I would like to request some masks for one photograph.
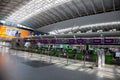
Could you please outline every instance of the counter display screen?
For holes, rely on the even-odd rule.
[[[53,39],[49,41],[52,43],[56,43],[56,41],[57,40]]]
[[[62,39],[58,39],[57,38],[56,43],[63,43]]]
[[[86,40],[84,39],[77,39],[77,43],[86,43]]]
[[[32,42],[36,42],[36,40],[32,40]]]
[[[75,43],[75,39],[70,39],[69,38],[68,43],[72,43],[70,44]]]
[[[29,42],[32,42],[32,40],[29,40]]]
[[[101,39],[90,39],[90,43],[101,43]]]
[[[37,41],[35,40],[30,40],[30,42],[35,43]]]
[[[114,43],[114,39],[104,39],[104,43]]]
[[[25,42],[30,42],[30,40],[25,40]]]
[[[48,43],[48,40],[43,40],[43,43]]]
[[[42,42],[41,38],[40,40],[37,41],[41,43],[42,43]]]

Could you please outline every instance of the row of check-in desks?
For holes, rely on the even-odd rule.
[[[63,57],[68,59],[66,60],[71,59],[78,60],[82,60],[96,62],[97,56],[96,49],[92,50],[87,50],[85,55],[83,52],[83,50],[72,49],[68,48],[64,49],[65,48],[55,48],[57,49],[51,48],[49,49],[44,47],[35,49],[34,48],[30,48],[20,47],[16,46],[18,47],[14,47],[13,49],[21,50],[35,53],[40,54],[48,55],[48,56]],[[120,59],[116,57],[114,57],[114,52],[108,52],[110,53],[106,53],[105,56],[105,61],[107,64],[111,64],[120,65]],[[67,62],[68,64],[68,61]]]

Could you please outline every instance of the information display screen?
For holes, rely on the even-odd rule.
[[[25,42],[29,42],[29,40],[25,39]]]
[[[56,39],[52,39],[51,38],[50,43],[56,43]]]
[[[38,42],[34,39],[31,41],[34,43]]]
[[[63,39],[59,38],[61,39],[42,39],[44,40],[40,39],[25,39],[25,42],[35,42],[46,43],[46,44],[50,42],[50,43],[61,44],[81,44],[79,43],[86,44],[102,44],[100,43],[105,44],[120,44],[120,40],[116,38],[114,39],[110,38],[104,39],[94,39],[96,38],[88,39],[73,39],[75,38],[71,39],[72,38],[66,39],[68,38]]]
[[[75,43],[75,39],[68,39],[68,43],[72,44]]]
[[[90,43],[94,43],[92,44],[96,43],[94,44],[98,43],[96,44],[101,44],[102,40],[100,39],[90,39]]]
[[[85,39],[77,39],[77,43],[87,43]]]
[[[34,42],[36,41],[32,39],[30,40],[28,41],[30,42]]]
[[[28,42],[32,42],[32,40],[28,40]]]
[[[114,43],[114,39],[104,39],[104,43]]]
[[[42,41],[43,40],[39,39],[38,42],[42,43]]]
[[[49,40],[45,39],[41,42],[46,43],[48,43],[48,41]]]
[[[58,39],[57,38],[56,43],[60,43],[58,44],[63,43],[63,40],[62,39]]]

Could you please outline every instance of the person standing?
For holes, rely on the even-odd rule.
[[[98,59],[97,57],[98,61],[97,59],[98,67],[99,68],[100,68],[105,65],[105,52],[103,48],[98,48],[97,51]]]
[[[106,65],[105,64],[105,52],[104,48],[101,48],[101,55],[102,59],[101,57],[102,62],[102,66]]]
[[[28,48],[31,46],[30,40],[29,42],[30,39],[28,39],[28,42],[27,40],[24,45],[27,49]]]
[[[101,62],[101,51],[99,47],[97,50],[97,62],[96,60],[98,68],[101,68],[102,67]]]

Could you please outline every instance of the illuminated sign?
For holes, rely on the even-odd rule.
[[[18,33],[21,33],[20,30],[19,30],[15,28],[16,29],[12,28],[6,28],[6,35],[11,36],[17,36]]]
[[[56,43],[56,39],[51,39],[50,42],[52,43]]]
[[[90,39],[90,43],[101,43],[101,39]]]
[[[69,38],[68,43],[75,43],[75,39],[70,39]]]
[[[45,39],[41,41],[44,43],[48,43],[48,41],[49,40]]]
[[[58,39],[57,38],[56,43],[63,43],[63,40],[62,39]]]
[[[77,39],[77,43],[86,43],[86,40],[84,39]]]
[[[104,43],[114,43],[114,39],[104,39]]]
[[[42,41],[43,40],[39,39],[38,42],[42,43]]]

